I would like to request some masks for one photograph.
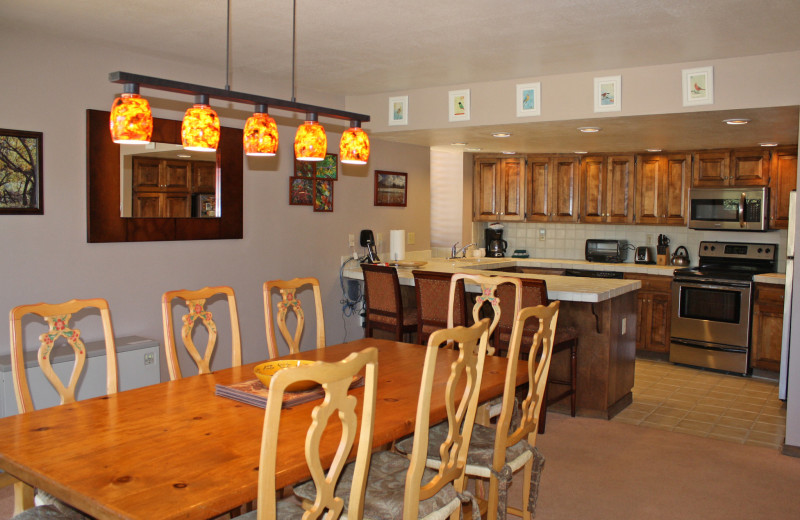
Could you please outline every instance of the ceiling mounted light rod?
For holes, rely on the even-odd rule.
[[[341,110],[312,105],[246,93],[147,76],[118,71],[109,74],[109,81],[113,83],[126,84],[130,83],[136,84],[141,88],[148,88],[190,95],[205,95],[211,98],[256,105],[261,104],[267,105],[271,108],[275,108],[304,113],[315,113],[321,116],[352,121],[370,122],[370,115],[354,113]]]

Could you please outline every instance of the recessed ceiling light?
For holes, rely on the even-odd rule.
[[[482,150],[481,148],[473,147],[471,148],[465,148],[465,151],[472,152],[477,152]]]
[[[454,146],[466,146],[467,143],[465,142],[452,142],[451,145]]]
[[[733,118],[731,119],[726,119],[722,121],[726,123],[726,124],[733,125],[744,125],[749,123],[751,119],[743,118]]]
[[[514,151],[503,151],[500,153],[508,155],[513,155],[517,153]]]
[[[586,154],[589,152],[585,151],[575,151],[572,153],[579,154]]]
[[[657,153],[662,151],[661,149],[653,148],[649,148],[645,150],[648,152]]]
[[[506,138],[511,136],[512,134],[509,132],[493,132],[492,135],[493,137],[500,138]]]
[[[595,133],[600,131],[601,129],[598,127],[578,127],[578,131],[585,133]]]
[[[180,158],[191,158],[191,155],[187,154],[177,154],[177,157]]]
[[[774,147],[778,146],[778,143],[772,142],[763,142],[758,144],[761,146],[764,147]]]

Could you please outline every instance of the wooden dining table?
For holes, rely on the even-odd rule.
[[[0,469],[33,486],[46,491],[90,515],[102,519],[120,518],[145,520],[206,519],[220,515],[257,498],[258,467],[265,410],[214,394],[217,384],[225,385],[254,379],[253,368],[258,362],[236,367],[0,419]],[[378,383],[373,446],[378,448],[413,432],[425,350],[424,346],[371,338],[303,352],[285,358],[339,361],[352,352],[373,346],[379,349]],[[304,454],[304,443],[314,401],[282,411],[275,482],[278,489],[309,478]],[[457,351],[444,349],[439,352],[430,414],[432,424],[445,418],[444,389],[451,364],[457,357]],[[482,402],[503,393],[507,359],[487,356],[480,395]],[[327,460],[331,460],[338,438],[327,438],[320,447]],[[518,384],[525,382],[526,374],[522,363],[517,375]],[[364,388],[350,390],[360,400]]]

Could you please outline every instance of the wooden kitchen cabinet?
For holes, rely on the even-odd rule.
[[[692,158],[690,154],[681,154],[677,153],[661,155],[639,155],[636,159],[634,206],[635,221],[639,224],[653,224],[685,226],[687,222],[688,200],[688,187]]]
[[[635,159],[633,155],[590,156],[581,158],[581,189],[580,194],[581,208],[580,217],[581,221],[589,223],[632,223],[634,218],[634,181]]]
[[[134,216],[138,218],[162,217],[167,218],[180,218],[190,216],[191,207],[189,194],[183,193],[160,192],[135,192],[133,196],[133,208]]]
[[[207,193],[212,194],[216,193],[217,176],[216,173],[216,163],[211,161],[196,161],[192,163],[192,179],[191,188],[193,193]]]
[[[671,308],[671,287],[672,277],[631,273],[625,273],[624,278],[642,281],[642,287],[637,294],[637,325],[636,349],[664,353],[668,353],[670,344]]]
[[[525,171],[525,157],[505,158],[484,158],[476,158],[475,165],[473,215],[475,221],[493,221],[497,220],[518,221],[525,219],[525,193],[524,189]]]
[[[796,188],[797,164],[797,147],[781,147],[773,150],[770,162],[769,187],[770,193],[770,206],[769,227],[773,229],[787,229],[789,217],[789,193]]]
[[[767,370],[778,371],[780,367],[781,350],[782,346],[783,318],[785,286],[774,284],[755,283],[755,287],[753,311],[753,323],[751,337],[751,367]]]
[[[769,178],[770,162],[770,151],[760,147],[729,150],[715,150],[696,152],[694,156],[692,187],[762,186],[766,186]]]
[[[579,159],[574,156],[558,155],[530,155],[528,159],[528,165],[526,171],[525,193],[526,217],[527,221],[540,222],[552,221],[557,222],[577,222],[579,217],[579,208],[580,164]]]
[[[191,198],[193,175],[201,182],[207,182],[209,177],[207,163],[213,168],[213,183],[209,192],[214,193],[216,178],[216,164],[212,162],[206,163],[147,157],[134,157],[132,163],[133,193],[133,217],[139,218],[158,217],[173,218],[191,217]],[[198,165],[197,172],[193,167],[194,163]]]

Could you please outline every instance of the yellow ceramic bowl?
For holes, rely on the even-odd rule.
[[[265,387],[269,388],[271,379],[273,375],[282,369],[312,364],[315,361],[307,360],[276,360],[257,365],[254,369],[254,373]],[[319,385],[312,381],[298,381],[285,388],[289,392],[297,392],[309,390]]]

